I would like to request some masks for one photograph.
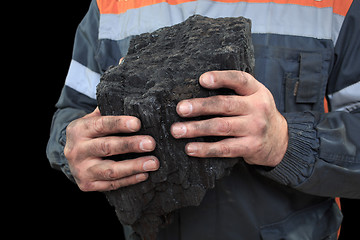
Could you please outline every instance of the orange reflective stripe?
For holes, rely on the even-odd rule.
[[[346,15],[353,1],[351,0],[336,0],[334,1],[333,12],[335,13],[344,16]]]
[[[97,0],[97,3],[99,8],[100,14],[118,14],[123,13],[130,9],[134,9],[143,7],[160,3],[165,2],[166,2],[171,5],[175,5],[188,2],[197,1],[195,0]]]
[[[329,112],[329,108],[327,99],[326,98],[325,96],[324,98],[324,112],[327,113]]]
[[[314,0],[246,0],[242,1],[236,0],[213,0],[219,2],[231,3],[240,2],[263,3],[267,3],[271,2],[281,4],[294,4],[298,5],[315,7],[320,8],[331,7],[333,8],[333,12],[340,15],[345,16],[352,2],[352,0],[322,0],[318,1]]]
[[[123,13],[130,9],[134,9],[156,4],[166,2],[171,5],[175,5],[188,2],[192,2],[196,0],[97,0],[98,6],[101,14],[118,14]],[[334,13],[345,16],[353,0],[324,0],[320,1],[312,0],[214,0],[215,2],[232,3],[240,2],[257,3],[267,3],[271,2],[281,4],[294,4],[298,5],[315,7],[319,8],[332,7]]]
[[[333,1],[335,0],[326,0],[322,1],[310,0],[245,0],[241,1],[237,0],[213,0],[213,1],[229,3],[239,2],[243,2],[262,3],[267,3],[271,2],[281,4],[294,4],[306,6],[310,6],[322,8],[325,7],[332,7],[333,5]]]
[[[340,15],[345,16],[353,0],[322,0],[318,1],[314,0],[246,0],[242,1],[236,0],[215,0],[213,1],[228,3],[242,2],[261,3],[267,3],[271,2],[281,4],[294,4],[298,5],[315,7],[320,8],[331,7],[333,8],[333,12]]]
[[[341,210],[341,205],[340,198],[338,197],[336,197],[335,200],[340,210]],[[341,230],[341,224],[340,226],[337,233],[337,238],[339,238]]]

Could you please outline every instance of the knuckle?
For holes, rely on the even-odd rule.
[[[229,115],[233,115],[236,109],[235,105],[234,104],[226,103],[226,105],[224,105],[224,114]]]
[[[81,181],[77,180],[77,184],[80,190],[84,192],[86,192],[95,191],[93,182],[87,181]]]
[[[66,144],[63,151],[65,158],[69,160],[70,159],[72,158],[72,151],[69,149],[68,144]]]
[[[94,118],[93,122],[93,126],[92,126],[94,130],[97,134],[103,134],[106,132],[113,132],[113,131],[122,129],[123,125],[123,121],[121,117],[116,117],[104,116],[100,116],[102,117],[98,117]]]
[[[71,122],[70,123],[66,128],[66,136],[72,135],[72,134],[76,129],[76,127],[78,120],[76,120]]]
[[[80,190],[84,192],[95,191],[94,186],[94,184],[89,177],[88,172],[88,170],[85,165],[78,164],[76,165],[70,166],[70,170],[74,178],[76,183]]]
[[[102,171],[99,172],[99,177],[100,175],[101,179],[107,180],[111,180],[116,179],[115,173],[113,169],[109,168],[107,169],[106,169]]]
[[[69,164],[70,164],[75,161],[76,157],[76,151],[72,149],[68,148],[70,147],[65,146],[63,152],[66,159],[68,160]]]
[[[235,71],[237,72],[232,72],[233,76],[233,78],[237,79],[238,82],[242,84],[240,85],[244,85],[246,86],[248,84],[249,80],[247,73],[246,73],[242,71]]]
[[[263,113],[267,115],[271,114],[272,110],[277,108],[276,107],[273,100],[271,93],[267,91],[259,96],[260,101],[256,101],[256,108]]]
[[[217,128],[218,132],[222,133],[220,134],[223,135],[230,135],[232,131],[232,126],[229,121],[223,118],[219,118],[218,120],[218,124]]]
[[[255,134],[261,136],[267,135],[266,134],[268,128],[268,125],[266,119],[262,118],[257,118],[255,119],[254,120]]]
[[[121,187],[121,185],[120,184],[116,184],[116,182],[110,182],[109,190],[115,190]]]
[[[72,122],[66,127],[65,133],[66,137],[65,146],[66,150],[68,150],[73,149],[69,146],[74,142],[75,142],[76,137],[78,136],[77,131],[78,133],[77,127],[78,123],[77,125],[78,120],[76,120]]]
[[[101,141],[98,148],[98,152],[102,155],[100,156],[109,156],[112,154],[112,150],[111,143],[109,141],[103,140],[105,141]]]
[[[95,132],[99,134],[103,133],[105,128],[105,124],[104,121],[105,121],[103,117],[98,117],[100,118],[94,118],[93,123],[93,128]]]
[[[86,180],[86,179],[83,173],[79,168],[75,167],[71,167],[70,169],[73,176],[75,180],[78,185],[83,185]]]
[[[78,184],[79,189],[84,192],[88,192],[96,190],[93,188],[93,184],[91,182],[87,182],[87,183]]]
[[[115,166],[116,162],[115,162],[111,160],[103,160],[99,163],[91,166],[87,169],[88,177],[87,179],[94,180],[102,180],[106,181],[115,180],[121,177],[119,172]]]
[[[229,146],[225,144],[221,143],[219,147],[221,156],[222,156],[226,157],[231,156],[231,150]]]
[[[232,115],[234,112],[236,108],[236,107],[233,102],[233,98],[230,96],[221,96],[219,100],[223,103],[222,105],[224,113],[227,115]]]
[[[66,132],[71,134],[71,133],[75,132],[75,133],[79,130],[84,127],[86,128],[87,119],[84,117],[80,118],[74,120],[69,123],[66,129]]]
[[[70,162],[76,159],[78,155],[80,155],[78,148],[78,145],[71,142],[72,141],[67,141],[64,147],[63,153],[66,159]]]
[[[211,148],[210,148],[206,155],[206,156],[211,157],[230,157],[231,155],[231,150],[229,146],[223,143],[217,143],[219,144],[215,146]]]
[[[131,137],[127,138],[128,137],[121,137],[116,140],[116,145],[115,143],[112,150],[112,154],[122,154],[136,152],[139,144],[136,140]]]
[[[140,152],[142,150],[140,146],[140,144],[136,144],[132,142],[125,142],[125,143],[121,145],[121,149],[119,151],[123,152],[124,153],[131,153]]]

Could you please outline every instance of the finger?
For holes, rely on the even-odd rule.
[[[185,147],[185,152],[190,156],[205,158],[210,157],[230,158],[237,157],[244,157],[246,154],[247,148],[245,144],[243,144],[246,138],[229,138],[216,142],[212,143],[206,142],[196,142],[188,143]]]
[[[140,157],[135,159],[119,161],[103,160],[99,163],[89,168],[88,171],[91,177],[95,181],[103,180],[106,181],[112,181],[124,178],[141,173],[158,170],[159,166],[159,161],[156,157],[152,156],[148,156],[144,157]]]
[[[191,138],[203,136],[244,136],[248,134],[249,130],[247,126],[248,120],[247,122],[247,117],[228,117],[224,118],[214,118],[206,120],[198,121],[181,122],[175,123],[171,126],[171,134],[176,138]]]
[[[116,133],[130,133],[138,131],[141,127],[141,123],[139,119],[135,117],[129,116],[96,116],[94,117],[88,117],[83,120],[82,124],[83,131],[87,131],[86,132],[87,137],[98,137]]]
[[[184,100],[179,102],[176,109],[179,116],[184,117],[192,117],[210,115],[220,115],[229,116],[242,115],[246,114],[251,110],[248,103],[246,98],[242,96],[227,95],[223,96],[224,95],[217,95],[219,96],[214,96],[206,98],[199,98]]]
[[[103,157],[121,154],[130,153],[149,152],[154,150],[156,144],[154,139],[150,136],[135,135],[137,136],[122,137],[112,136],[97,138],[92,139],[86,142],[83,147],[83,152],[87,152],[87,157]]]
[[[119,189],[119,188],[128,186],[136,184],[140,182],[142,182],[148,179],[148,173],[140,173],[135,175],[134,175],[120,179],[115,180],[111,181],[96,181],[91,183],[90,188],[91,186],[91,191],[109,191]]]
[[[207,72],[201,75],[199,79],[201,86],[212,89],[225,88],[233,89],[237,94],[246,96],[251,95],[258,91],[261,85],[253,76],[245,72],[239,71],[229,70],[231,71],[217,71]]]

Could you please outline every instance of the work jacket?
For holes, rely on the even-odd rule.
[[[126,56],[130,39],[136,35],[179,23],[196,14],[214,18],[243,16],[252,20],[252,39],[255,51],[255,77],[269,89],[273,95],[278,109],[287,120],[289,139],[287,152],[279,165],[273,168],[251,165],[241,162],[235,166],[230,175],[218,181],[215,188],[208,191],[200,206],[183,208],[175,212],[173,222],[159,232],[158,239],[220,239],[224,240],[231,239],[335,239],[343,216],[335,202],[335,197],[360,198],[360,0],[288,0],[241,1],[218,0],[214,1],[200,0],[154,0],[150,1],[130,0],[125,1],[105,0],[94,0],[77,30],[71,63],[52,123],[51,133],[47,149],[47,155],[53,168],[61,170],[72,180],[68,164],[63,152],[66,141],[66,127],[72,121],[94,110],[96,106],[96,87],[102,74],[109,66],[118,64],[120,58]],[[130,227],[124,227],[128,239],[137,239]],[[324,107],[329,103],[330,113],[325,113]]]

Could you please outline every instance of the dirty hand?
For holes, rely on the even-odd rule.
[[[119,136],[109,136],[110,134],[121,133],[132,133],[137,132],[140,128],[141,123],[137,118],[129,116],[101,116],[98,107],[95,111],[85,116],[70,123],[66,130],[66,144],[64,149],[64,153],[69,163],[70,170],[78,185],[82,191],[105,191],[117,189],[121,187],[131,185],[146,180],[148,176],[148,171],[156,171],[159,167],[159,162],[157,158],[153,156],[142,157],[135,159],[119,161],[119,162],[103,159],[109,156],[134,152],[149,152],[154,150],[155,146],[155,142],[153,138],[149,136],[136,135],[123,137]]]
[[[216,142],[191,142],[186,145],[185,150],[189,156],[202,157],[243,157],[247,163],[273,167],[280,163],[286,151],[288,142],[288,132],[287,123],[284,117],[278,112],[272,95],[268,89],[249,74],[239,71],[214,71],[205,73],[199,79],[200,83],[203,87],[211,89],[224,88],[232,89],[239,95],[223,96],[214,96],[206,98],[199,98],[184,100],[178,103],[177,108],[177,113],[182,117],[191,117],[211,115],[222,116],[206,120],[198,121],[179,122],[172,125],[171,130],[172,135],[176,138],[191,138],[203,136],[228,136],[229,138]]]

